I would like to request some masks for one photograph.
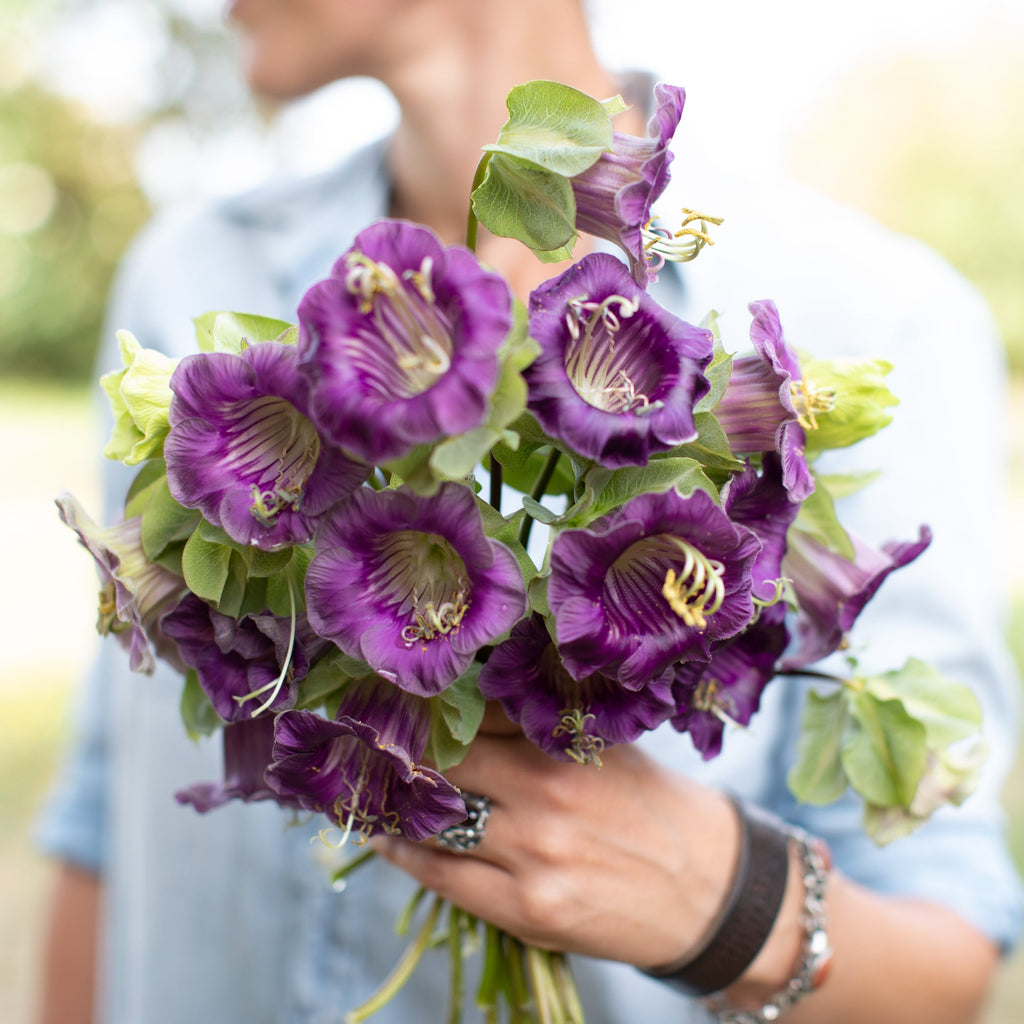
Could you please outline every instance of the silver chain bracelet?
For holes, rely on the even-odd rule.
[[[799,857],[805,894],[801,921],[804,931],[800,958],[796,970],[784,989],[774,995],[758,1010],[739,1010],[721,1005],[717,996],[705,1001],[718,1024],[770,1024],[824,982],[832,960],[832,951],[827,932],[825,894],[831,862],[827,845],[795,827],[786,826],[787,833]]]

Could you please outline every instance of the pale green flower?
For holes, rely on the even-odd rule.
[[[110,402],[114,423],[112,435],[103,453],[109,458],[120,460],[128,465],[135,465],[162,454],[163,443],[169,429],[168,417],[172,394],[168,382],[178,362],[152,349],[143,348],[131,332],[123,330],[117,332],[123,368],[104,375],[99,381]]]

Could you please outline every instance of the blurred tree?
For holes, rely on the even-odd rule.
[[[906,57],[863,69],[821,105],[811,127],[796,146],[793,167],[799,177],[865,210],[898,231],[918,237],[933,246],[981,289],[991,306],[1002,331],[1014,372],[1024,373],[1024,157],[1024,64],[1020,59],[1020,31],[992,32],[964,42],[957,52],[938,57]]]
[[[98,124],[76,104],[47,93],[29,81],[2,97],[0,108],[0,357],[5,373],[14,376],[47,376],[80,382],[90,376],[110,281],[123,248],[148,214],[147,205],[131,174],[135,131]]]

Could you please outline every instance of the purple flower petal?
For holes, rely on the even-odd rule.
[[[669,180],[669,166],[673,158],[669,146],[681,116],[686,93],[679,87],[659,83],[655,88],[657,107],[648,127],[650,138],[644,138],[616,132],[613,136],[612,150],[605,153],[587,170],[571,179],[577,209],[576,225],[579,230],[610,241],[620,246],[628,257],[632,278],[643,288],[654,275],[648,262],[643,231],[651,218],[651,207],[664,190]]]
[[[541,353],[524,373],[529,386],[529,406],[546,432],[580,454],[609,467],[646,464],[651,454],[668,450],[697,437],[692,405],[709,390],[704,371],[713,356],[711,332],[692,326],[670,314],[634,284],[620,261],[607,254],[591,254],[532,293],[530,301],[530,332],[540,345]]]
[[[671,723],[679,732],[689,732],[693,743],[707,761],[721,753],[725,720],[746,726],[759,707],[762,691],[774,676],[777,662],[788,643],[788,632],[785,625],[786,607],[780,603],[763,609],[756,622],[734,638],[715,649],[709,663],[688,661],[676,666],[673,690],[676,707]]]
[[[65,493],[56,501],[61,520],[75,532],[80,542],[94,558],[101,581],[100,606],[97,627],[101,635],[113,634],[130,655],[131,670],[151,674],[155,669],[154,653],[175,667],[182,668],[175,645],[164,636],[160,623],[165,611],[175,606],[186,590],[183,578],[146,558],[141,539],[141,517],[135,517],[109,528],[101,528],[90,518],[72,495]]]
[[[353,247],[337,261],[330,277],[309,289],[299,306],[301,362],[312,383],[312,417],[331,441],[373,463],[384,462],[404,456],[416,446],[469,431],[485,421],[499,369],[498,351],[511,326],[511,295],[503,278],[484,269],[466,249],[444,246],[429,229],[400,221],[383,220],[357,235]]]
[[[320,514],[366,479],[371,468],[324,443],[308,416],[308,383],[298,371],[296,348],[279,342],[266,342],[250,346],[238,355],[223,352],[194,354],[183,359],[172,376],[171,429],[164,446],[170,492],[185,507],[198,508],[208,521],[223,528],[235,541],[269,549],[310,540]]]
[[[352,708],[344,700],[333,722],[306,710],[286,711],[277,718],[274,762],[267,771],[267,783],[281,796],[294,800],[307,809],[324,813],[347,832],[354,829],[364,838],[380,830],[419,841],[465,819],[467,810],[458,789],[437,772],[413,761],[419,754],[402,743],[425,741],[428,718],[424,702],[379,679],[374,685],[366,681],[356,684],[357,697]],[[373,699],[365,700],[365,687],[373,686]]]
[[[291,620],[270,615],[231,617],[221,613],[190,593],[175,609],[164,616],[162,623],[165,633],[176,641],[182,660],[197,672],[200,683],[220,717],[229,722],[246,721],[268,698],[278,679],[284,675],[279,691],[270,706],[279,710],[294,703],[296,684],[307,674],[310,663],[318,657],[326,646],[301,617],[297,620],[293,643]]]
[[[274,736],[274,718],[268,715],[227,725],[223,728],[224,778],[222,782],[198,783],[174,794],[178,803],[191,805],[200,813],[206,813],[236,799],[246,802],[273,800],[287,806],[298,806],[296,801],[280,797],[267,786],[264,775],[271,761]]]
[[[536,615],[516,623],[510,638],[493,649],[477,681],[483,696],[500,701],[509,719],[519,724],[529,740],[554,757],[600,763],[600,752],[605,746],[630,742],[664,722],[674,707],[670,690],[671,673],[667,672],[638,691],[628,690],[615,680],[596,673],[576,681],[566,670],[542,618]]]
[[[749,333],[757,355],[735,359],[727,389],[714,412],[726,433],[734,453],[747,454],[776,451],[782,460],[783,480],[793,502],[800,502],[814,491],[814,482],[806,462],[804,430],[794,404],[793,387],[798,388],[802,378],[798,360],[785,341],[777,309],[770,300],[750,304],[753,320]]]
[[[732,520],[752,530],[763,546],[752,567],[753,596],[763,601],[772,600],[776,594],[776,582],[782,577],[781,564],[787,548],[786,540],[788,528],[798,514],[800,505],[792,501],[784,485],[780,459],[773,452],[763,455],[761,474],[756,473],[749,465],[743,473],[731,479],[723,495],[724,508]]]
[[[782,671],[798,669],[827,656],[845,646],[847,635],[862,610],[891,572],[908,564],[919,556],[931,542],[931,530],[922,525],[918,541],[887,543],[878,551],[856,536],[850,533],[856,557],[851,561],[825,547],[804,531],[793,529],[789,532],[789,548],[783,563],[783,573],[791,580],[799,606],[797,621],[798,649],[783,660]]]
[[[306,575],[307,609],[312,627],[348,654],[363,659],[380,675],[416,695],[434,695],[450,685],[469,665],[478,649],[500,637],[526,612],[525,586],[514,555],[503,545],[486,537],[473,493],[461,484],[446,483],[430,498],[401,489],[376,492],[366,488],[355,493],[326,520],[316,540],[316,553]]]
[[[761,545],[751,531],[732,522],[705,492],[697,490],[687,498],[673,491],[642,494],[584,529],[566,530],[552,544],[548,600],[556,621],[557,641],[565,666],[577,680],[596,672],[613,677],[625,686],[636,691],[674,662],[684,659],[708,660],[713,644],[739,633],[752,619],[751,567]]]

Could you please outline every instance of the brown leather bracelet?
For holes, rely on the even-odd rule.
[[[725,989],[739,978],[755,959],[771,932],[783,901],[789,870],[789,849],[787,833],[778,820],[757,808],[749,807],[739,800],[731,797],[740,825],[740,846],[731,886],[718,917],[718,924],[701,950],[683,961],[643,970],[646,974],[666,983],[689,996],[702,997]]]

